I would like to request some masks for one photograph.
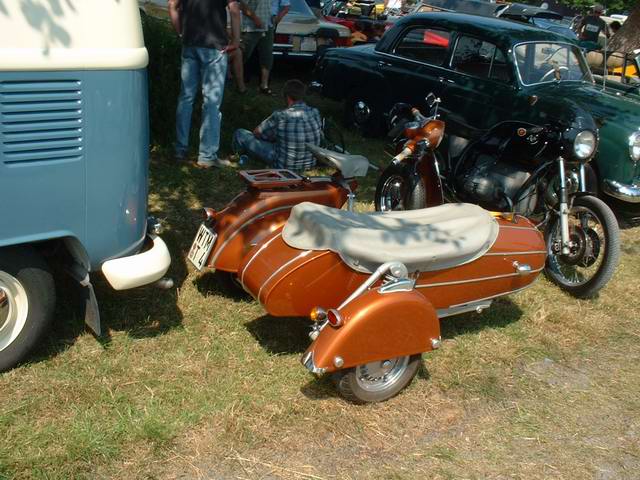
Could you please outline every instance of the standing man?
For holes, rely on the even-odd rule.
[[[182,84],[176,112],[176,135],[175,156],[176,160],[184,160],[187,154],[193,104],[198,89],[201,83],[203,100],[203,107],[198,160],[196,165],[204,168],[228,166],[230,161],[218,159],[221,117],[220,106],[222,102],[227,68],[227,54],[238,48],[240,32],[240,10],[237,0],[169,0],[169,13],[173,27],[181,38],[183,43],[181,73]],[[231,40],[227,33],[227,6],[231,16]]]
[[[591,14],[584,17],[578,28],[578,35],[580,40],[584,42],[592,42],[597,45],[600,33],[603,31],[608,39],[610,35],[609,30],[605,21],[601,17],[603,10],[602,5],[596,4],[593,8]]]
[[[255,50],[257,50],[260,64],[260,93],[271,94],[268,85],[269,73],[272,66],[273,35],[269,27],[271,22],[271,9],[270,0],[241,0],[242,18],[242,40],[241,47],[243,52],[244,63],[248,62]]]

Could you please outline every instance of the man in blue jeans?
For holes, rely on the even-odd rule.
[[[220,106],[222,102],[227,68],[227,53],[238,48],[240,35],[240,10],[237,0],[169,0],[169,13],[173,27],[182,39],[183,44],[181,73],[182,85],[176,113],[176,135],[175,154],[176,160],[185,160],[187,155],[189,135],[194,100],[200,84],[202,88],[203,104],[202,120],[200,131],[199,155],[196,164],[202,168],[229,166],[230,161],[218,159],[221,117]],[[228,39],[226,7],[231,15],[232,38]]]
[[[298,171],[311,168],[315,165],[315,160],[308,148],[308,144],[319,145],[322,134],[322,120],[317,109],[309,106],[304,102],[305,86],[300,80],[289,80],[284,84],[283,92],[288,108],[276,111],[253,130],[239,129],[234,132],[233,143],[233,148],[236,154],[247,154],[275,168],[289,169]]]

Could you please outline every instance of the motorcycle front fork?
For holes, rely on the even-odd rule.
[[[563,255],[568,255],[570,252],[571,243],[569,233],[569,204],[567,188],[567,183],[564,159],[559,156],[558,161],[559,175],[560,179],[559,196],[559,210],[561,233],[561,237],[562,245],[561,250]],[[579,192],[586,192],[586,181],[585,168],[583,164],[581,164],[579,174]]]

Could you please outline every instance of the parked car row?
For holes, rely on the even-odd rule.
[[[364,132],[381,134],[386,112],[398,101],[424,108],[425,93],[433,92],[443,100],[442,116],[448,123],[447,137],[440,153],[447,164],[453,163],[467,145],[501,122],[520,121],[535,125],[545,125],[553,119],[570,123],[578,114],[585,112],[592,117],[599,130],[598,152],[586,173],[590,189],[613,206],[617,213],[631,221],[640,221],[640,99],[636,93],[603,88],[595,83],[582,51],[564,36],[521,23],[486,17],[454,13],[427,13],[407,16],[396,23],[377,44],[330,50],[316,64],[315,80],[323,95],[345,103],[345,116]]]

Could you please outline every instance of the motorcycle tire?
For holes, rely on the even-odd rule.
[[[576,209],[584,209],[596,218],[602,229],[605,242],[604,252],[600,252],[601,246],[598,239],[598,256],[602,255],[603,259],[597,270],[586,282],[578,284],[572,284],[558,271],[560,264],[568,264],[562,260],[563,255],[552,252],[552,245],[554,234],[560,227],[560,219],[556,216],[550,223],[545,232],[545,238],[548,255],[544,274],[554,283],[574,297],[583,299],[592,298],[610,281],[618,264],[620,253],[620,239],[618,223],[613,212],[602,200],[590,195],[586,195],[575,198],[570,213]]]
[[[415,171],[414,165],[410,163],[401,162],[399,163],[392,163],[384,170],[377,183],[375,195],[375,209],[382,212],[387,211],[416,210],[427,207],[427,197],[426,188],[422,179]],[[396,188],[396,192],[392,191]]]

